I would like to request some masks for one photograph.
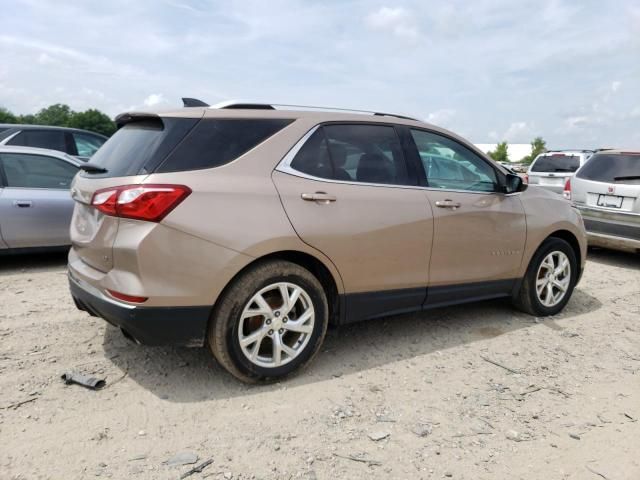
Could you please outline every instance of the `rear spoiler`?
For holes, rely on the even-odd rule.
[[[115,121],[116,125],[118,129],[122,127],[127,124],[137,122],[147,121],[156,122],[163,126],[162,120],[160,116],[156,114],[145,112],[127,112],[116,116]]]

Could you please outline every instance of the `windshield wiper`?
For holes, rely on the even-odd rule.
[[[625,180],[636,180],[640,179],[640,175],[632,175],[630,176],[624,176],[614,177],[615,182],[616,181]]]
[[[84,163],[79,166],[80,169],[89,173],[106,173],[108,170],[105,168],[94,164],[88,163]]]

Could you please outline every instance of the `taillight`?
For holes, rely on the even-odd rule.
[[[91,204],[100,211],[107,215],[153,222],[159,222],[191,193],[191,188],[181,185],[144,184],[142,185],[131,185],[108,188],[96,191],[93,196]]]
[[[572,179],[568,178],[565,184],[564,188],[563,197],[566,199],[571,200],[571,180]]]
[[[524,178],[523,176],[524,183],[528,184],[529,182],[529,176],[528,174],[524,174]]]

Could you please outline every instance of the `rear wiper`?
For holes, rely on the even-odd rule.
[[[624,176],[614,177],[615,182],[616,181],[625,180],[636,180],[640,179],[640,175],[632,175],[630,176]]]
[[[84,163],[79,166],[80,169],[89,173],[106,173],[108,170],[105,168],[94,164],[88,163]]]

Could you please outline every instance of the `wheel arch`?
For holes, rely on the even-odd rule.
[[[579,267],[582,263],[582,256],[579,242],[576,236],[571,232],[567,230],[557,230],[552,233],[545,238],[545,241],[550,238],[557,238],[566,241],[571,247],[574,253]]]
[[[217,307],[221,300],[228,290],[245,272],[259,264],[274,260],[284,260],[298,265],[304,268],[313,274],[322,285],[327,295],[327,300],[329,308],[329,323],[338,323],[340,316],[340,294],[341,280],[335,277],[330,269],[323,261],[308,253],[296,250],[283,250],[269,253],[254,259],[237,272],[230,280],[218,296],[213,306],[212,313],[212,318],[216,311]]]

